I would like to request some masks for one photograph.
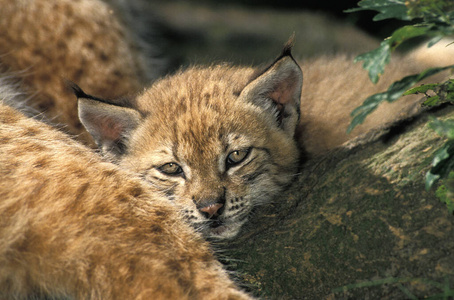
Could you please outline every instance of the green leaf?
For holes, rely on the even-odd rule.
[[[429,47],[429,48],[436,44],[437,43],[441,40],[442,40],[443,36],[441,35],[437,35],[427,42],[427,47]]]
[[[435,96],[428,97],[427,100],[422,103],[422,106],[427,107],[434,107],[439,105],[443,103],[439,96],[435,95]]]
[[[445,180],[444,184],[438,187],[435,193],[435,194],[440,201],[446,204],[448,210],[452,215],[454,212],[454,172],[451,171],[448,176],[448,179]]]
[[[408,15],[412,18],[422,18],[426,22],[435,21],[438,23],[448,23],[448,25],[453,17],[452,13],[454,10],[454,2],[451,0],[419,0],[417,1],[407,1],[406,5],[408,9]]]
[[[400,28],[393,32],[393,34],[387,39],[389,39],[393,49],[394,49],[403,42],[412,38],[418,37],[421,36],[426,35],[431,32],[431,30],[433,26],[433,24],[425,24],[423,25],[410,25],[404,26]]]
[[[419,74],[411,75],[393,83],[386,92],[375,94],[369,97],[364,101],[362,105],[356,108],[351,114],[353,119],[346,132],[349,133],[358,125],[363,123],[367,115],[368,115],[374,111],[380,103],[384,101],[393,102],[400,98],[403,94],[407,90],[418,82],[428,77],[445,70],[450,68],[454,68],[454,64],[453,66],[444,67],[440,68],[433,68],[427,69]]]
[[[404,0],[363,0],[358,3],[358,6],[360,7],[351,9],[345,10],[346,13],[355,12],[365,10],[374,10],[380,12],[372,20],[377,21],[392,18],[403,20],[410,20],[410,18],[407,14],[407,8]]]
[[[406,95],[422,93],[426,94],[427,100],[422,105],[430,107],[438,105],[447,102],[454,102],[454,80],[451,79],[441,84],[425,84],[408,90],[402,95]],[[427,93],[431,91],[436,94],[430,97]]]
[[[359,61],[364,61],[363,68],[368,71],[370,80],[374,83],[377,83],[381,75],[383,74],[385,66],[389,63],[390,59],[391,52],[391,48],[389,40],[384,40],[377,49],[371,51],[357,56],[354,61],[355,63]]]
[[[454,80],[450,79],[450,80],[436,86],[433,90],[439,97],[441,102],[454,102]]]
[[[443,137],[445,137],[449,139],[454,139],[454,120],[450,119],[444,121],[431,117],[432,121],[429,123],[429,127],[433,129],[437,134]]]
[[[432,174],[430,171],[426,173],[425,182],[425,187],[427,191],[430,190],[430,189],[433,185],[440,177],[440,175],[436,174]]]
[[[405,41],[412,38],[429,34],[435,34],[431,32],[432,24],[427,24],[423,26],[408,25],[398,29],[388,38],[381,42],[379,47],[369,52],[358,55],[353,62],[364,61],[363,68],[368,71],[370,80],[374,83],[377,83],[380,77],[384,72],[385,66],[389,63],[391,54],[392,51]]]
[[[424,93],[424,94],[430,90],[433,90],[436,86],[437,88],[438,84],[424,84],[410,89],[406,91],[403,95],[408,95],[413,94]]]
[[[378,93],[380,94],[375,94],[369,97],[364,101],[362,105],[356,108],[350,115],[354,118],[353,119],[349,126],[347,130],[347,133],[349,133],[358,125],[362,124],[367,116],[375,110],[379,104],[385,100],[387,96],[386,93]]]
[[[452,170],[454,170],[454,140],[448,140],[439,150],[438,149],[434,155],[432,163],[432,167],[426,175],[426,189],[429,190],[432,186],[438,179],[447,177]]]
[[[451,171],[448,176],[448,179],[445,180],[445,184],[447,191],[446,190],[446,195],[442,200],[447,206],[448,210],[452,215],[454,211],[454,172]]]

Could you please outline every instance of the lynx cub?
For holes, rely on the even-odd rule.
[[[268,202],[292,182],[298,169],[299,152],[294,136],[299,117],[299,103],[302,80],[301,70],[290,54],[290,49],[286,48],[280,58],[264,72],[247,84],[254,72],[252,68],[239,73],[235,68],[217,66],[205,69],[194,68],[161,80],[130,101],[110,102],[87,95],[80,88],[74,87],[79,100],[79,115],[82,122],[93,137],[104,154],[123,168],[138,174],[149,184],[162,192],[180,207],[189,221],[201,228],[206,235],[215,238],[233,238],[245,222],[254,206]]]
[[[2,103],[12,92],[2,85],[0,92],[0,299],[29,299],[37,297],[81,299],[251,299],[236,287],[216,260],[206,242],[183,221],[174,206],[154,189],[132,174],[122,170],[110,163],[103,162],[98,155],[61,133],[40,122],[28,118]]]
[[[302,88],[303,76],[301,69],[290,53],[290,46],[286,46],[282,54],[276,61],[263,71],[247,68],[222,65],[205,68],[191,68],[159,81],[135,97],[118,101],[107,101],[85,94],[78,86],[73,87],[79,100],[79,116],[83,124],[93,137],[105,156],[122,167],[140,175],[147,182],[161,191],[181,208],[187,219],[198,227],[202,227],[207,236],[215,238],[232,238],[237,234],[255,206],[269,202],[285,189],[295,177],[300,163],[300,147],[310,154],[317,155],[342,144],[349,139],[345,131],[350,120],[349,113],[367,94],[385,90],[393,79],[382,80],[377,87],[368,82],[367,74],[358,66],[353,67],[347,57],[323,58],[301,63],[308,73],[306,80],[307,87]],[[408,98],[406,102],[383,106],[369,118],[364,126],[355,131],[357,135],[415,113],[420,109],[417,96]],[[395,78],[412,70],[410,59],[400,59],[390,69],[395,72]]]

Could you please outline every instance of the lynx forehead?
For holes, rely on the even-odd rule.
[[[301,88],[301,71],[289,53],[284,51],[283,55],[263,73],[251,80],[252,69],[240,70],[223,66],[217,66],[203,69],[193,68],[161,80],[128,103],[122,102],[121,106],[111,104],[85,94],[76,88],[79,99],[79,109],[81,121],[93,136],[104,153],[123,167],[141,175],[147,182],[163,191],[183,212],[188,220],[201,229],[207,236],[217,238],[230,238],[236,235],[255,206],[268,202],[286,187],[293,180],[298,164],[298,150],[293,136],[299,117],[299,100]]]

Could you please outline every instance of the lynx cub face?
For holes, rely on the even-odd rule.
[[[220,239],[234,237],[245,222],[254,206],[268,202],[286,187],[293,179],[298,167],[298,151],[294,136],[299,117],[299,104],[302,81],[301,70],[291,56],[287,47],[281,56],[263,73],[251,80],[253,69],[239,69],[223,66],[210,67],[205,69],[193,68],[164,79],[156,83],[133,100],[112,103],[87,95],[76,86],[75,91],[79,99],[79,115],[83,124],[92,135],[105,155],[123,167],[141,175],[146,182],[159,189],[182,210],[186,218],[207,236]]]

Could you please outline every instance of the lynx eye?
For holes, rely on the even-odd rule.
[[[158,168],[159,171],[164,174],[172,176],[176,176],[184,174],[182,169],[178,164],[174,163],[166,163]]]
[[[227,166],[229,166],[230,167],[238,164],[245,160],[250,152],[250,149],[246,149],[244,150],[236,150],[231,152],[227,157]]]

